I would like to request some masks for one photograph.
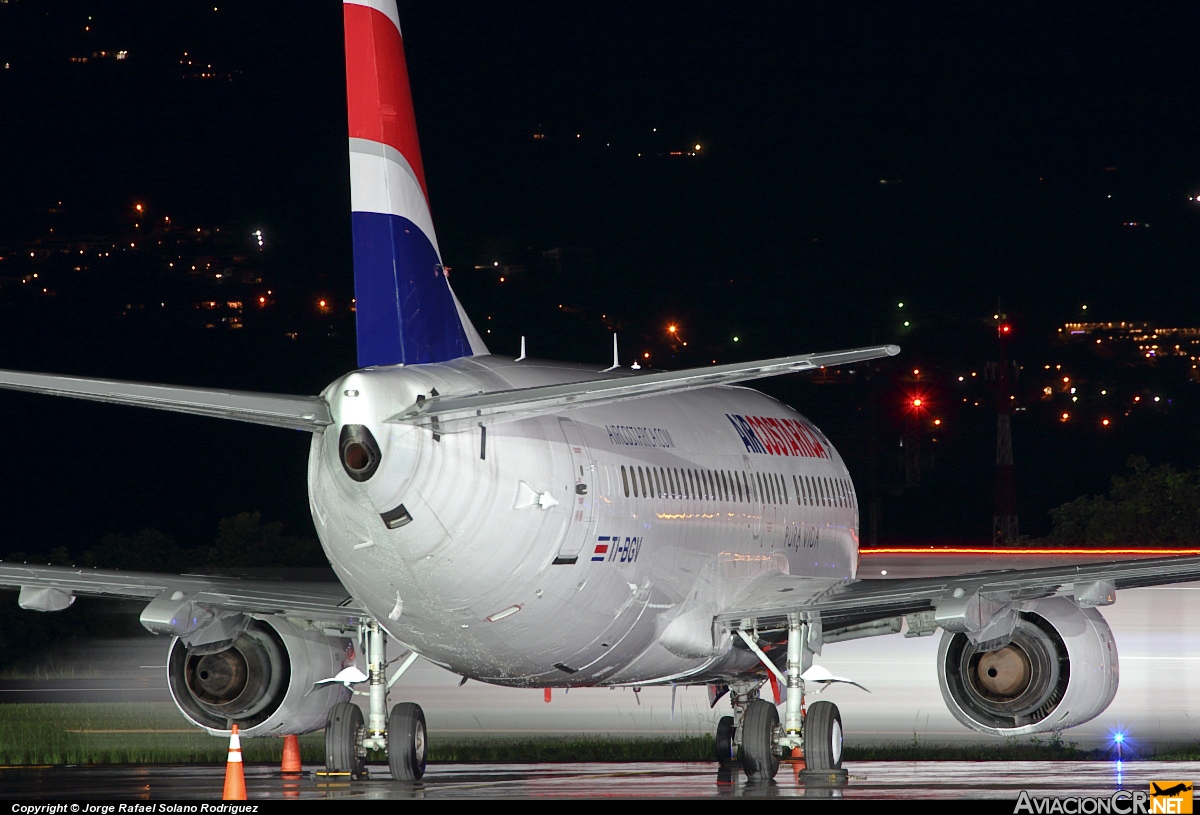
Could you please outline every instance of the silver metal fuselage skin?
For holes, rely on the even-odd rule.
[[[553,687],[700,681],[730,678],[755,668],[756,658],[713,627],[713,619],[756,578],[776,573],[811,576],[815,586],[855,578],[858,554],[858,507],[845,465],[828,440],[796,412],[759,392],[736,386],[639,399],[449,433],[385,420],[424,398],[623,376],[561,364],[483,356],[436,364],[363,369],[344,376],[324,391],[335,423],[313,437],[309,467],[309,501],[319,537],[340,580],[396,641],[455,673],[500,685]],[[380,468],[364,483],[350,479],[339,457],[339,432],[347,424],[366,426],[381,448]],[[736,424],[740,416],[802,422],[817,444],[747,439]],[[380,516],[403,504],[412,521],[391,530]]]

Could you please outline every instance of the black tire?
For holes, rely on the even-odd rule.
[[[817,701],[809,707],[804,722],[803,743],[806,768],[810,770],[833,770],[841,768],[842,760],[842,727],[839,710],[835,704],[827,701]]]
[[[388,761],[394,780],[409,781],[419,780],[424,774],[426,767],[426,726],[422,709],[416,703],[400,703],[393,707],[388,720]]]
[[[760,780],[771,780],[776,775],[780,762],[780,753],[778,743],[779,719],[775,704],[760,699],[751,702],[746,706],[743,723],[742,753],[744,770],[751,779]]]
[[[325,729],[325,741],[326,771],[333,773],[350,773],[353,778],[360,778],[364,774],[366,759],[366,752],[362,745],[365,730],[363,714],[357,706],[349,702],[342,702],[334,705],[330,710]]]
[[[715,737],[715,757],[721,767],[730,767],[736,763],[736,746],[734,738],[735,732],[734,717],[726,716],[720,719],[717,725]]]

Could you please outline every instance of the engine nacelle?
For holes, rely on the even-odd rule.
[[[307,733],[325,727],[329,709],[336,703],[350,699],[350,691],[339,682],[315,686],[316,682],[330,678],[355,662],[354,642],[351,638],[329,636],[280,618],[251,619],[245,629],[225,647],[189,649],[180,638],[172,641],[168,658],[168,685],[173,699],[185,718],[215,735],[227,735],[236,722],[241,736],[265,736]]]
[[[938,675],[942,696],[954,717],[971,729],[988,734],[1009,736],[1055,731],[1081,724],[1094,718],[1110,704],[1118,688],[1118,655],[1111,630],[1096,608],[1078,606],[1070,598],[1054,597],[1030,602],[1023,607],[1009,644],[993,652],[980,652],[964,633],[943,633],[938,655]]]

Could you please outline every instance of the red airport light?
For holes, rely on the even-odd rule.
[[[921,392],[910,392],[905,396],[904,407],[905,411],[915,414],[925,412],[929,408],[927,396]]]

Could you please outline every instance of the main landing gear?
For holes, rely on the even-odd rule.
[[[735,715],[722,718],[718,724],[715,742],[718,761],[723,768],[735,764],[739,745],[743,769],[751,780],[770,780],[776,775],[784,752],[792,756],[797,749],[802,750],[807,774],[840,773],[842,760],[842,724],[837,706],[827,701],[818,701],[809,708],[806,716],[803,709],[804,681],[801,675],[811,660],[811,652],[808,648],[809,624],[793,614],[788,621],[787,674],[780,671],[749,635],[742,631],[737,632],[761,661],[785,683],[788,690],[782,724],[776,704],[759,698],[759,682],[731,683],[730,698]]]
[[[347,773],[356,779],[364,777],[368,751],[386,751],[393,779],[405,781],[420,780],[426,769],[426,726],[422,709],[416,703],[399,703],[387,714],[387,691],[416,659],[417,655],[410,652],[390,681],[385,683],[385,636],[378,623],[372,620],[366,630],[368,636],[367,659],[369,667],[369,713],[365,722],[361,708],[350,702],[338,703],[331,708],[325,731],[326,771],[332,773]]]

